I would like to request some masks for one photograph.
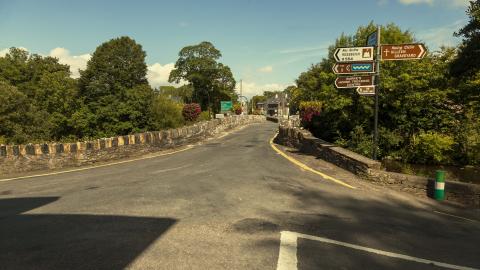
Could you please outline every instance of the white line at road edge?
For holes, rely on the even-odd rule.
[[[457,218],[460,219],[473,222],[480,222],[477,220],[475,220],[467,218],[460,216],[455,215],[443,212],[434,210],[433,212],[444,215]]]
[[[456,265],[435,261],[420,258],[376,249],[361,246],[344,242],[334,240],[326,238],[309,235],[288,231],[282,231],[280,244],[279,255],[277,266],[277,270],[297,270],[297,239],[300,238],[316,241],[337,245],[349,248],[363,251],[385,256],[395,258],[442,267],[444,268],[462,270],[480,270],[480,269]]]

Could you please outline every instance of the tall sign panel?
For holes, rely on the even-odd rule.
[[[378,142],[378,99],[380,84],[379,85],[380,73],[380,61],[415,60],[424,58],[427,52],[425,46],[419,43],[413,44],[393,44],[381,45],[381,28],[379,25],[376,31],[367,36],[366,47],[337,48],[334,53],[334,57],[336,61],[332,68],[333,72],[338,75],[349,75],[347,76],[339,76],[335,81],[335,86],[340,89],[350,88],[354,88],[360,96],[375,96],[374,132],[373,159],[376,159],[377,146]]]

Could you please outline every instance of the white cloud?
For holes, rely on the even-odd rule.
[[[86,54],[75,56],[76,55],[71,55],[69,50],[65,49],[66,48],[57,47],[50,51],[49,56],[53,57],[58,58],[59,62],[59,63],[69,65],[71,73],[71,77],[76,78],[80,77],[79,70],[83,70],[86,68],[88,60],[91,58],[91,54]]]
[[[454,32],[459,30],[466,21],[464,20],[458,20],[451,24],[429,29],[422,31],[418,31],[417,37],[424,42],[434,50],[438,49],[442,46],[454,46],[459,43],[460,39],[453,36]]]
[[[312,47],[305,47],[289,48],[277,51],[277,53],[284,54],[293,54],[304,53],[308,53],[316,51],[323,51],[328,50],[328,48],[329,44],[323,44],[323,45]]]
[[[273,72],[273,67],[270,65],[266,66],[265,66],[258,69],[259,72],[264,73],[269,73]]]
[[[8,48],[0,50],[0,57],[4,57],[9,51],[9,49]]]
[[[155,63],[152,65],[148,66],[147,77],[147,78],[149,82],[152,87],[157,87],[167,85],[172,85],[172,84],[168,82],[168,80],[170,73],[174,68],[174,63],[170,63],[163,65],[159,63]]]
[[[432,5],[434,1],[435,0],[399,0],[399,2],[406,5],[417,4],[427,4]]]
[[[282,91],[289,85],[284,85],[276,83],[262,84],[258,84],[254,82],[249,82],[243,81],[242,84],[242,95],[248,97],[246,98],[250,98],[255,95],[262,95],[264,91]],[[240,93],[240,83],[236,83],[236,91],[239,95]]]
[[[432,6],[437,4],[450,6],[455,7],[460,7],[462,8],[468,6],[470,0],[397,0],[402,4],[408,5],[419,4],[427,4]]]
[[[1,50],[0,51],[0,57],[5,57],[6,54],[9,53],[10,48],[6,48]],[[25,51],[28,51],[28,49],[24,47],[18,47],[16,48],[21,49]]]

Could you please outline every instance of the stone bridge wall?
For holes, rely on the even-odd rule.
[[[432,198],[434,186],[434,179],[412,175],[398,173],[388,172],[381,167],[381,163],[343,148],[339,147],[315,137],[309,131],[290,125],[279,126],[279,133],[276,139],[277,143],[297,148],[302,152],[312,154],[360,176],[365,179],[396,187],[406,191],[426,195]],[[446,200],[457,202],[471,207],[480,208],[480,185],[470,184],[450,181],[446,181],[445,188],[445,196]]]
[[[181,128],[127,135],[81,142],[65,143],[28,144],[24,145],[0,145],[0,176],[30,171],[46,169],[56,169],[64,167],[78,166],[95,163],[101,161],[105,161],[128,157],[139,156],[146,153],[153,152],[178,146],[198,141],[215,135],[220,132],[244,125],[256,122],[265,121],[265,116],[247,115],[249,116],[235,116],[200,122],[193,125],[181,127]]]

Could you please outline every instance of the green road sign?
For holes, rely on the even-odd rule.
[[[232,102],[233,101],[222,101],[220,102],[221,108],[221,112],[226,112],[231,110],[233,105]]]

